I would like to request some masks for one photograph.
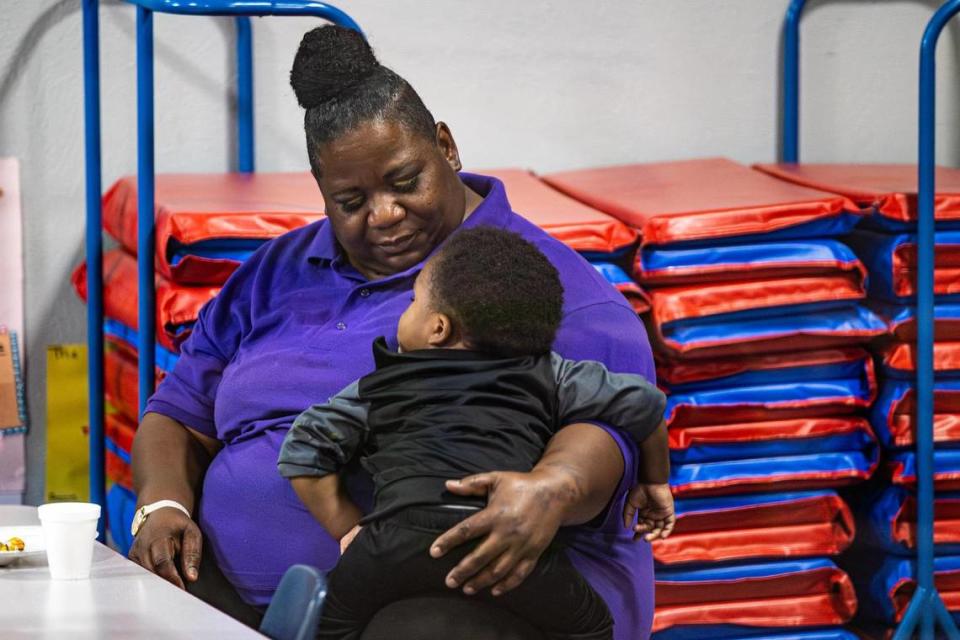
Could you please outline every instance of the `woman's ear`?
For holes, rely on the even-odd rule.
[[[448,163],[454,171],[461,171],[462,165],[459,155],[458,149],[449,127],[443,122],[436,123],[436,142],[438,146]]]
[[[449,345],[454,342],[456,336],[453,324],[449,316],[443,313],[433,312],[430,322],[430,330],[427,341],[431,348],[442,348]]]

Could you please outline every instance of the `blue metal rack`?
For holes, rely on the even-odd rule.
[[[933,538],[934,504],[933,462],[934,458],[933,423],[934,254],[935,134],[935,56],[938,39],[946,23],[960,11],[960,0],[950,0],[941,6],[928,23],[921,40],[920,55],[918,145],[918,235],[917,328],[917,478],[918,510],[917,571],[918,587],[894,636],[894,640],[905,640],[918,630],[921,640],[933,640],[936,622],[954,640],[960,639],[960,633],[934,584],[934,545]],[[799,24],[806,0],[792,0],[787,10],[784,25],[782,132],[781,162],[798,163],[799,113]]]
[[[233,16],[237,31],[238,141],[238,171],[249,173],[254,171],[253,64],[251,16],[310,16],[362,32],[356,22],[344,12],[323,2],[299,0],[126,0],[136,6],[138,150],[138,320],[139,404],[141,413],[154,389],[155,380],[154,199],[155,172],[154,144],[153,13],[163,13],[196,16]],[[85,144],[86,184],[86,238],[88,309],[88,338],[90,499],[105,509],[105,453],[103,383],[103,299],[100,113],[99,88],[99,0],[83,0]],[[98,536],[104,540],[104,519],[100,519]]]

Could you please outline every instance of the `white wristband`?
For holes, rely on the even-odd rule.
[[[131,527],[132,536],[136,536],[146,519],[148,515],[160,509],[169,507],[177,509],[182,512],[189,518],[191,517],[189,510],[181,504],[173,500],[162,500],[140,507],[135,513]]]

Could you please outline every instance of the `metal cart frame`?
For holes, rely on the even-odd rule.
[[[237,55],[238,167],[240,172],[251,173],[255,170],[253,96],[253,46],[250,16],[313,16],[363,33],[356,22],[344,12],[323,2],[302,0],[125,0],[136,8],[137,73],[138,305],[139,408],[142,413],[155,385],[155,283],[154,260],[155,246],[154,215],[155,207],[153,14],[161,13],[195,16],[227,16],[235,18]],[[99,0],[83,0],[84,92],[86,191],[86,241],[88,306],[87,310],[88,336],[90,500],[105,508],[105,452],[103,382],[103,297],[100,104],[99,71]],[[104,518],[100,518],[98,536],[104,539]]]
[[[949,0],[940,7],[927,24],[921,41],[919,59],[918,174],[917,372],[917,512],[917,587],[893,640],[906,640],[918,629],[921,640],[933,640],[936,623],[954,640],[960,639],[960,633],[934,584],[934,542],[933,538],[934,506],[933,466],[934,462],[933,413],[934,264],[935,124],[935,57],[938,40],[944,27],[960,10],[960,0]],[[784,26],[781,162],[797,163],[799,155],[799,22],[807,0],[792,0],[786,13]]]

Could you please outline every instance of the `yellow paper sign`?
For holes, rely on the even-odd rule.
[[[87,352],[86,345],[76,344],[48,345],[47,352],[47,414],[46,501],[89,501],[89,466]]]

